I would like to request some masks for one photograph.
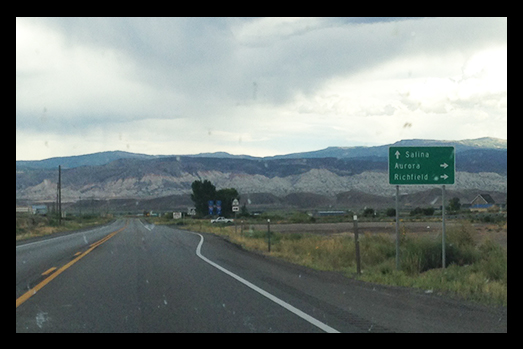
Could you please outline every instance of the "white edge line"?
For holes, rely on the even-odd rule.
[[[145,226],[143,227],[150,231],[152,230],[146,226],[140,219],[139,221],[142,225],[143,226]]]
[[[340,333],[340,332],[316,319],[266,291],[253,284],[228,270],[213,262],[205,257],[201,253],[201,247],[204,241],[204,238],[201,234],[188,231],[193,234],[199,235],[201,239],[197,247],[196,251],[196,255],[204,261],[228,275],[267,298],[291,312],[305,320],[315,326],[328,333]]]

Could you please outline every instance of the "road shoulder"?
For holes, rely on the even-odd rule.
[[[202,254],[208,258],[254,283],[267,288],[272,292],[283,297],[288,297],[301,304],[322,309],[337,322],[347,323],[361,330],[385,332],[507,332],[507,307],[489,307],[411,288],[380,285],[348,278],[340,273],[321,271],[298,265],[259,253],[244,250],[241,246],[230,242],[224,238],[212,234],[202,233],[206,242],[202,248]]]

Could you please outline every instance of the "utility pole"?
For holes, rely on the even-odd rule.
[[[61,167],[59,164],[59,168],[58,185],[58,210],[59,216],[58,220],[60,226],[61,224],[62,215],[61,196]]]

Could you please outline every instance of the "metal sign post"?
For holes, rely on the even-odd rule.
[[[234,213],[234,218],[235,230],[235,234],[237,231],[237,222],[236,224],[237,213],[239,210],[239,201],[236,199],[234,199],[232,203],[232,210]]]
[[[357,215],[353,215],[354,228],[355,244],[356,262],[357,270],[357,274],[361,276],[361,260],[360,255],[359,236],[357,220]]]
[[[443,185],[442,188],[442,268],[445,269],[446,267],[446,259],[445,240],[446,231],[445,220],[445,185]]]
[[[389,147],[389,184],[396,184],[396,267],[399,271],[399,206],[398,202],[399,198],[399,185],[442,185],[442,268],[446,267],[445,235],[446,231],[445,222],[445,185],[451,185],[455,183],[455,174],[456,170],[455,159],[455,148],[452,146],[441,146],[437,147]]]
[[[396,222],[395,226],[396,230],[396,261],[395,259],[396,265],[396,270],[400,269],[399,263],[399,259],[400,249],[399,250],[400,245],[399,226],[399,185],[396,185],[396,198],[395,202],[396,206]]]

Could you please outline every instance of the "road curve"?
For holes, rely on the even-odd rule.
[[[347,279],[334,273],[319,272],[248,252],[213,235],[188,232],[164,226],[147,225],[136,219],[128,219],[85,233],[70,234],[71,238],[51,238],[41,242],[17,246],[17,285],[16,332],[303,332],[507,332],[507,309],[495,309],[448,299],[414,290],[379,286]],[[29,292],[30,296],[19,304],[19,299]]]

